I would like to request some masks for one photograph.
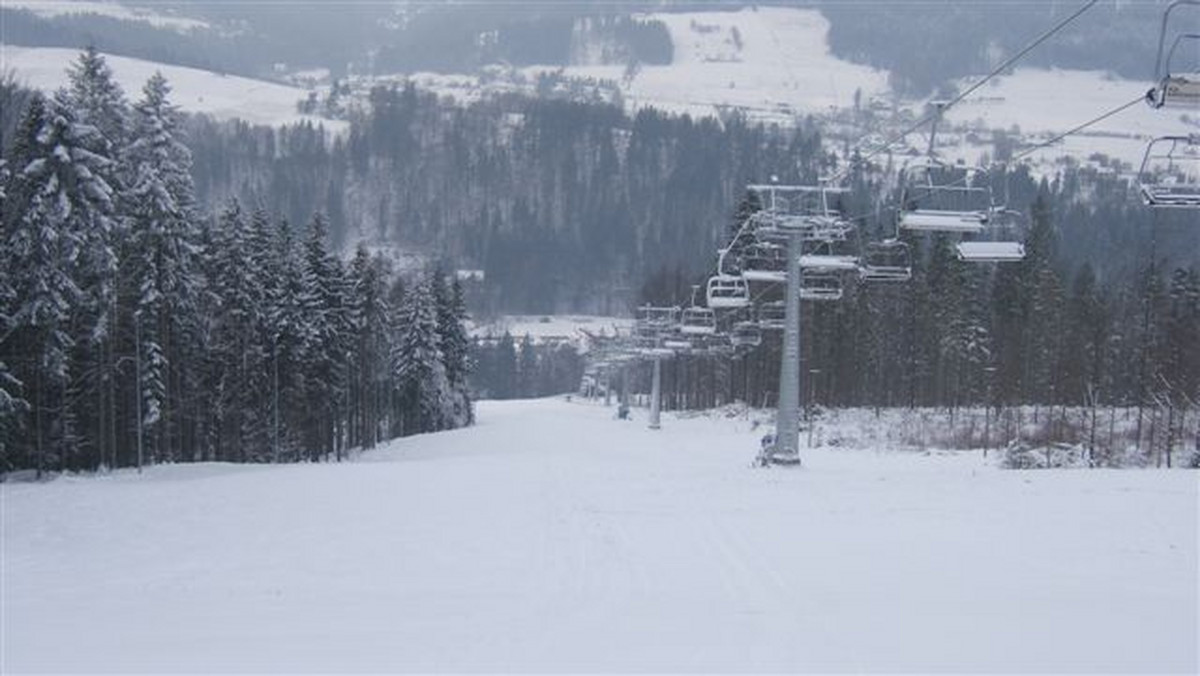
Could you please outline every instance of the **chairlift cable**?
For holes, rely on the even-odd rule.
[[[1009,68],[1031,51],[1068,25],[1099,2],[1099,0],[1089,0],[1084,5],[1044,33],[966,90],[941,106],[931,114],[927,115],[905,130],[895,135],[883,144],[857,160],[858,163],[863,163],[883,152],[914,131],[944,115],[948,110],[995,77]],[[851,165],[848,164],[846,168],[831,177],[830,183],[842,179]]]

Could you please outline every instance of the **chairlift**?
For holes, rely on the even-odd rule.
[[[822,301],[833,301],[840,300],[843,295],[843,287],[841,277],[835,274],[819,273],[821,274],[808,274],[803,277],[799,295],[802,300]]]
[[[764,330],[784,330],[786,323],[786,306],[784,301],[773,301],[763,303],[757,307],[758,326]]]
[[[1020,242],[998,241],[971,241],[957,243],[957,257],[963,262],[992,263],[1018,262],[1024,259],[1025,255],[1024,245]]]
[[[758,194],[763,208],[755,217],[760,227],[786,232],[800,232],[810,237],[816,231],[842,231],[836,210],[831,203],[831,198],[849,192],[846,188],[823,185],[790,185],[767,184],[747,186],[749,190]]]
[[[727,309],[747,307],[751,302],[749,286],[746,280],[741,275],[725,275],[719,274],[709,278],[706,289],[707,304],[709,308]]]
[[[765,241],[758,241],[746,247],[742,259],[742,276],[745,280],[753,282],[780,283],[786,281],[787,269],[787,246]]]
[[[857,257],[846,255],[824,254],[805,254],[800,256],[799,262],[802,269],[806,271],[829,272],[835,272],[854,271],[858,269],[859,265]]]
[[[679,329],[681,333],[689,335],[710,335],[716,333],[716,320],[714,311],[710,308],[694,306],[683,310]]]
[[[762,330],[757,322],[745,321],[734,324],[729,335],[730,343],[735,347],[758,347],[762,342]]]
[[[1177,0],[1169,5],[1164,12],[1160,32],[1155,69],[1155,86],[1146,93],[1146,102],[1154,109],[1165,108],[1200,108],[1200,64],[1191,64],[1194,70],[1188,71],[1176,66],[1173,62],[1177,51],[1181,44],[1196,44],[1200,39],[1200,33],[1181,33],[1176,35],[1167,48],[1167,42],[1171,25],[1170,18],[1172,11],[1181,4],[1200,8],[1200,0]],[[1183,52],[1194,55],[1198,52],[1194,47]]]
[[[684,351],[689,351],[692,347],[692,342],[687,336],[677,335],[673,335],[665,338],[663,342],[663,347],[671,350],[675,352]]]
[[[975,178],[984,170],[976,168],[962,169],[949,167],[935,158],[931,157],[904,167],[906,182],[899,209],[898,222],[899,228],[915,231],[974,234],[981,232],[988,224],[993,208],[990,186],[977,184]],[[955,174],[962,174],[961,178],[951,179]]]
[[[909,245],[898,239],[888,239],[864,244],[862,263],[859,269],[860,280],[870,282],[904,282],[910,280],[912,275],[912,257]]]
[[[1200,133],[1187,136],[1167,136],[1154,139],[1148,144],[1139,173],[1139,189],[1144,204],[1153,208],[1180,208],[1191,209],[1200,208]]]

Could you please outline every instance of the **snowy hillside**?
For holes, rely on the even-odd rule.
[[[308,120],[332,130],[340,130],[347,124],[298,114],[295,105],[307,96],[306,90],[274,83],[114,55],[104,55],[117,81],[132,100],[138,97],[145,82],[154,72],[159,71],[167,78],[173,90],[171,100],[185,112],[207,114],[219,119],[241,119],[254,124],[281,125]],[[67,84],[66,68],[78,57],[78,50],[55,48],[29,48],[0,44],[0,60],[6,69],[11,69],[18,80],[32,87],[49,92]]]
[[[67,15],[94,15],[118,20],[143,22],[161,28],[166,28],[182,32],[211,28],[207,22],[166,13],[161,8],[133,7],[123,3],[101,0],[5,0],[4,4],[6,8],[28,10],[41,17],[55,17]]]
[[[739,418],[665,418],[662,432],[647,431],[639,410],[628,424],[599,405],[547,400],[482,404],[477,428],[401,440],[350,463],[279,466],[191,465],[34,485],[1,485],[3,572],[0,671],[634,671],[1189,672],[1197,671],[1197,479],[1188,471],[1002,471],[972,453],[932,455],[874,450],[812,450],[802,470],[754,470],[748,466],[761,432]]]
[[[731,12],[656,13],[645,17],[666,24],[675,50],[672,64],[664,66],[642,66],[627,79],[625,66],[571,66],[564,72],[569,76],[619,81],[625,101],[632,107],[652,106],[674,112],[711,115],[726,107],[741,108],[756,118],[789,120],[796,114],[827,112],[831,109],[852,107],[856,90],[861,92],[863,102],[888,93],[886,73],[838,59],[830,54],[827,39],[829,23],[818,10],[760,7]]]
[[[1031,142],[1042,142],[1118,107],[1142,95],[1151,87],[1151,83],[1123,79],[1098,71],[1051,70],[1020,68],[1012,74],[994,80],[948,112],[949,122],[980,130],[1011,130],[1016,128]],[[1084,159],[1093,153],[1102,153],[1139,166],[1148,138],[1165,135],[1184,135],[1200,131],[1200,109],[1189,114],[1175,110],[1153,110],[1145,105],[1136,105],[1091,127],[1082,135],[1070,137],[1060,144],[1035,153],[1034,160],[1069,155]],[[947,154],[978,160],[978,154],[965,147]],[[962,90],[975,82],[977,78],[957,83]]]

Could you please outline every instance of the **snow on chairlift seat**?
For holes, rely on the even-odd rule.
[[[804,269],[809,270],[832,271],[853,271],[858,269],[858,260],[855,256],[806,254],[800,256],[800,266]]]
[[[1151,184],[1141,184],[1140,191],[1143,203],[1147,206],[1166,208],[1200,208],[1200,185],[1192,184],[1185,184],[1155,183]]]
[[[748,284],[742,276],[728,275],[717,275],[709,278],[706,293],[708,307],[725,309],[747,307],[750,303],[750,294]]]
[[[899,225],[902,229],[916,231],[973,234],[983,231],[989,219],[989,213],[985,211],[956,211],[920,209],[909,211],[901,211]]]
[[[1008,262],[1015,262],[1023,260],[1025,256],[1024,245],[1019,242],[960,242],[957,246],[958,258],[965,262],[997,263]]]

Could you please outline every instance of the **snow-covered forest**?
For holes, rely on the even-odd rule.
[[[128,102],[98,52],[87,50],[70,69],[70,86],[51,97],[28,96],[3,162],[4,245],[0,255],[0,445],[3,469],[77,470],[189,461],[286,461],[326,459],[394,437],[462,426],[472,421],[462,289],[438,270],[405,276],[361,246],[347,263],[330,247],[326,215],[316,211],[301,225],[233,199],[214,205],[195,200],[192,161],[165,78],[151,77],[136,101]]]

